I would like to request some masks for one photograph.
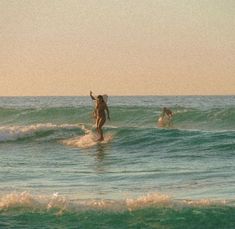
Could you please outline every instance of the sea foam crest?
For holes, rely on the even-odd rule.
[[[21,193],[11,193],[6,195],[1,198],[0,199],[0,211],[5,211],[18,208],[30,209],[30,210],[51,211],[49,210],[55,209],[57,210],[56,214],[59,215],[63,213],[64,211],[68,209],[68,202],[65,197],[61,196],[58,195],[58,193],[54,193],[51,197],[42,196],[38,195],[39,196],[34,196],[27,192],[23,192]]]
[[[63,196],[59,195],[58,193],[54,193],[50,196],[37,195],[33,195],[28,192],[23,192],[21,193],[11,193],[1,197],[0,200],[0,211],[5,211],[17,208],[21,208],[39,210],[44,210],[49,211],[55,209],[57,210],[57,214],[61,214],[65,211],[69,210],[75,211],[98,210],[106,210],[121,211],[126,210],[131,211],[136,209],[150,206],[156,204],[166,204],[170,202],[170,198],[166,195],[161,194],[157,193],[153,194],[147,194],[146,196],[142,196],[136,199],[135,198],[131,199],[119,200],[92,199],[77,199],[72,201]]]
[[[6,141],[17,140],[17,139],[33,135],[34,134],[39,131],[43,131],[59,129],[66,129],[81,128],[81,125],[79,124],[59,124],[61,125],[49,123],[44,123],[46,124],[36,124],[25,126],[0,126],[0,142]]]
[[[60,215],[67,211],[78,212],[82,212],[91,210],[124,211],[132,211],[144,208],[153,207],[164,207],[168,208],[189,207],[208,207],[216,205],[221,206],[232,206],[232,201],[231,203],[227,201],[223,200],[211,200],[207,199],[199,200],[174,200],[167,195],[159,193],[155,193],[149,194],[135,198],[130,198],[122,200],[98,199],[75,199],[71,200],[54,192],[51,196],[41,195],[33,195],[28,192],[23,192],[21,193],[11,193],[1,197],[0,200],[0,211],[6,211],[13,210],[17,208],[27,209],[37,211],[51,211],[57,215]]]
[[[161,204],[167,205],[170,203],[171,199],[168,195],[163,194],[159,193],[152,193],[136,198],[137,199],[133,198],[134,199],[130,198],[126,199],[126,205],[129,211],[130,210],[137,209],[141,207],[146,207],[150,205],[157,205]]]
[[[113,135],[111,134],[105,134],[104,136],[104,140],[100,142],[100,141],[96,140],[99,138],[99,135],[91,130],[86,128],[85,125],[81,125],[81,129],[86,133],[82,136],[79,136],[67,139],[61,141],[61,143],[67,146],[73,147],[84,148],[89,148],[94,146],[98,144],[104,144],[108,143],[113,139]]]

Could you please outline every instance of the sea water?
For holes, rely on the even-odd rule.
[[[92,116],[94,105],[89,97],[0,97],[0,228],[167,228],[230,228],[235,228],[235,96],[163,96],[143,97],[137,96],[123,97],[109,96],[108,103],[111,119],[106,121],[104,128],[105,142],[97,142],[97,136],[95,132],[95,121]],[[164,106],[174,111],[172,128],[157,128],[157,121]]]

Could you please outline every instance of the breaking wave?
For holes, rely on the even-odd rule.
[[[234,202],[222,200],[218,201],[212,200],[174,200],[167,195],[157,193],[149,194],[137,198],[121,200],[81,199],[69,199],[56,193],[51,196],[33,195],[24,191],[23,193],[11,193],[1,197],[0,202],[0,226],[8,228],[63,228],[184,228],[232,228],[235,226],[234,217],[235,211]]]

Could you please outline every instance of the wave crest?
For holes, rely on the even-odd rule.
[[[0,211],[5,211],[12,210],[18,208],[40,210],[51,211],[55,211],[59,214],[61,214],[65,211],[80,212],[92,210],[125,211],[131,211],[151,207],[184,207],[208,207],[218,205],[224,206],[229,205],[233,206],[233,201],[219,200],[202,199],[198,200],[173,200],[169,195],[158,193],[152,193],[141,196],[137,198],[129,198],[122,200],[98,199],[75,199],[71,200],[57,193],[53,193],[51,196],[41,195],[33,195],[28,192],[23,192],[21,193],[12,193],[4,195],[0,199]]]
[[[36,133],[41,131],[45,131],[63,129],[73,129],[80,128],[81,130],[81,125],[79,124],[61,124],[61,125],[49,123],[44,123],[46,124],[37,124],[25,126],[0,126],[0,142],[8,141],[12,141],[23,138],[27,137],[32,136]]]

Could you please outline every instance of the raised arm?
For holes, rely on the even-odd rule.
[[[96,100],[96,98],[92,95],[92,91],[90,91],[90,96],[92,100]]]

